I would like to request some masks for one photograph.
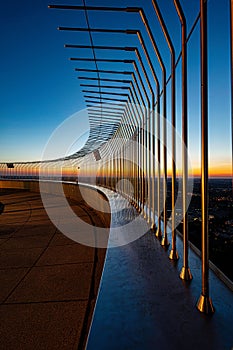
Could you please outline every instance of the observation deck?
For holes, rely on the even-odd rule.
[[[182,281],[179,277],[179,272],[182,266],[182,254],[179,261],[172,263],[168,258],[168,250],[161,248],[160,242],[151,231],[149,226],[125,198],[105,188],[83,184],[84,188],[90,188],[91,200],[101,201],[101,192],[107,197],[112,213],[107,252],[105,257],[105,249],[96,249],[78,244],[59,232],[48,219],[34,184],[32,192],[28,192],[29,185],[22,181],[1,181],[1,188],[7,187],[8,191],[1,197],[5,204],[6,209],[1,216],[0,259],[0,277],[3,281],[0,312],[1,322],[1,336],[3,349],[13,349],[16,343],[23,344],[24,349],[31,348],[40,349],[42,345],[54,349],[62,344],[64,349],[68,349],[86,344],[86,349],[142,349],[151,349],[155,347],[162,349],[187,349],[187,343],[190,349],[231,349],[233,340],[232,331],[233,299],[232,282],[224,280],[225,276],[213,265],[210,274],[210,282],[215,308],[215,315],[210,317],[199,312],[195,306],[201,286],[201,258],[191,247],[189,254],[193,279],[190,283]],[[70,199],[71,207],[83,220],[90,221],[89,215],[91,210],[92,218],[98,227],[104,220],[77,199]],[[145,233],[135,241],[113,248],[117,241],[122,243],[126,236],[133,237],[139,228]],[[182,239],[178,235],[177,242],[177,249],[182,252]],[[54,206],[58,205],[56,196],[50,194]],[[133,218],[138,220],[127,226],[127,236],[124,228]],[[66,188],[78,186],[70,183],[66,184]],[[97,301],[94,309],[93,294]],[[93,290],[91,286],[94,282],[95,288],[92,296]],[[66,194],[74,191],[66,189]],[[169,240],[172,233],[168,232]],[[26,193],[23,187],[27,187]]]
[[[28,209],[23,205],[5,216],[3,200],[1,219],[9,215],[9,232],[0,238],[1,267],[4,289],[0,310],[6,349],[13,347],[28,330],[31,335],[27,340],[27,348],[45,348],[112,349],[233,349],[233,283],[210,259],[210,243],[214,242],[212,253],[228,255],[232,246],[233,198],[229,181],[211,198],[210,174],[214,175],[213,158],[217,168],[232,176],[233,158],[233,0],[222,2],[207,1],[151,0],[146,2],[129,0],[126,7],[122,1],[105,5],[101,2],[83,0],[82,4],[50,4],[46,10],[61,24],[58,28],[64,51],[69,53],[69,62],[80,84],[80,90],[86,107],[65,120],[51,135],[40,160],[27,162],[12,161],[0,163],[0,187],[15,190],[26,190],[41,196],[41,210],[47,213],[45,230],[55,227],[63,236],[58,238],[63,242],[68,238],[74,242],[72,247],[61,244],[64,253],[63,260],[55,254],[47,257],[52,263],[51,274],[57,282],[60,275],[64,281],[57,293],[50,292],[54,288],[46,273],[48,268],[37,264],[46,257],[46,251],[55,249],[50,244],[50,233],[46,238],[38,232],[40,226],[25,224],[26,238],[13,230],[18,209],[24,215]],[[105,263],[103,253],[99,270],[104,266],[98,290],[88,269],[86,276],[90,283],[87,288],[84,274],[80,279],[80,290],[74,283],[79,277],[78,269],[67,275],[64,260],[83,271],[83,261],[77,260],[77,245],[80,249],[80,258],[88,251],[86,264],[96,270],[96,252],[107,249]],[[64,328],[58,335],[59,344],[54,344],[57,337],[51,322],[48,335],[43,325],[43,315],[49,319],[45,303],[62,302],[67,311]],[[89,120],[89,135],[84,146],[71,151],[82,135],[78,134],[83,120]],[[38,339],[28,314],[36,312],[41,307],[36,323],[42,335]],[[224,120],[230,130],[230,148],[223,131]],[[77,214],[71,207],[69,200],[77,200]],[[60,324],[62,309],[58,303],[56,310]],[[111,216],[111,225],[106,225],[100,220]],[[37,274],[40,269],[41,288],[39,292]],[[61,259],[61,276],[55,259]],[[32,213],[38,209],[30,199]],[[97,210],[99,216],[96,222],[92,217]],[[75,312],[82,314],[80,321],[75,318]],[[222,13],[216,28],[216,17]],[[195,180],[197,173],[200,179],[198,186]],[[20,322],[21,309],[25,318]],[[228,164],[223,165],[221,154]],[[18,232],[25,231],[22,225]],[[69,339],[69,325],[72,333]],[[228,87],[226,81],[232,81]]]

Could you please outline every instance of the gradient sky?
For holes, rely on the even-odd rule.
[[[69,33],[56,31],[58,26],[73,26],[86,27],[84,12],[49,10],[47,7],[49,3],[75,4],[82,5],[82,0],[49,1],[45,0],[14,0],[1,2],[0,20],[1,42],[0,71],[1,69],[0,102],[1,129],[0,134],[0,161],[16,161],[39,160],[46,142],[55,128],[69,116],[85,107],[84,101],[74,67],[85,67],[94,68],[95,65],[68,61],[68,57],[93,57],[90,50],[64,49],[64,43],[79,44],[89,44],[88,33]],[[210,169],[215,169],[215,173],[228,172],[231,166],[230,90],[229,15],[229,0],[209,0],[209,21],[208,25],[209,41],[209,125]],[[189,147],[194,168],[199,168],[200,164],[200,71],[199,28],[196,28],[188,46],[188,73]],[[159,78],[161,78],[161,71],[138,14],[121,14],[93,12],[88,15],[92,26],[107,28],[140,28],[147,44]],[[170,69],[169,52],[160,29],[150,0],[120,1],[98,0],[87,0],[86,5],[131,6],[143,6],[154,33],[165,62],[169,76]],[[180,49],[180,26],[172,0],[158,0],[159,4],[174,42],[177,56]],[[137,38],[125,35],[93,34],[94,44],[139,46]],[[182,0],[189,30],[198,12],[199,0]],[[180,64],[177,70],[177,121],[178,129],[181,133],[180,72]],[[97,57],[109,57],[134,58],[134,54],[113,52],[108,53],[97,51]],[[84,117],[80,122],[80,128],[77,132],[77,139],[88,129],[88,120]],[[120,65],[108,66],[99,64],[99,68],[128,69],[133,68]],[[171,105],[168,101],[168,119]],[[168,100],[171,96],[168,85]]]

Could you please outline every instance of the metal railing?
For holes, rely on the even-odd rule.
[[[154,20],[158,21],[169,52],[170,68],[166,67],[167,57],[163,57],[165,51],[159,49],[160,42],[157,42],[148,18],[142,7],[120,7],[49,5],[50,9],[77,11],[85,12],[87,18],[89,12],[97,11],[101,13],[106,12],[115,17],[122,13],[139,15],[144,28],[123,29],[101,28],[92,28],[87,20],[87,28],[67,27],[57,28],[64,31],[95,33],[111,35],[111,45],[102,41],[101,45],[96,45],[92,36],[89,44],[65,44],[66,49],[76,50],[78,56],[69,58],[79,66],[74,69],[82,86],[90,122],[90,134],[86,144],[81,150],[69,156],[49,161],[0,164],[1,178],[6,179],[19,178],[38,179],[40,171],[40,177],[53,180],[58,179],[56,169],[60,167],[66,169],[62,180],[76,181],[81,178],[85,181],[93,181],[99,185],[107,187],[118,192],[129,200],[146,219],[163,246],[166,248],[170,245],[167,233],[168,224],[167,197],[168,175],[168,160],[167,121],[169,113],[171,120],[171,182],[171,249],[169,258],[176,261],[179,257],[176,245],[176,224],[177,170],[176,166],[177,150],[177,104],[182,105],[182,204],[183,218],[183,266],[179,277],[187,282],[193,279],[189,265],[188,210],[187,192],[188,174],[188,126],[187,55],[188,43],[200,21],[201,83],[199,88],[201,96],[201,180],[202,216],[202,292],[196,307],[203,313],[212,314],[214,310],[209,294],[208,207],[208,74],[207,0],[200,0],[199,10],[189,33],[187,33],[186,17],[179,0],[170,1],[180,22],[181,30],[181,50],[177,56],[177,49],[157,1],[152,0]],[[231,77],[233,85],[233,48],[232,44],[233,30],[233,0],[230,0],[230,19]],[[181,75],[182,85],[178,95],[176,79],[180,58],[182,63]],[[83,49],[92,51],[93,57],[83,57],[79,54]],[[128,41],[127,47],[120,43],[119,36],[126,36]],[[108,52],[106,57],[98,57],[97,52]],[[95,69],[86,67],[86,63],[95,63]],[[170,101],[167,95],[169,84],[171,88]],[[233,88],[231,94],[231,106],[233,105]],[[116,186],[123,178],[122,186]],[[179,95],[182,99],[177,102]],[[163,187],[160,183],[163,178]],[[169,103],[170,113],[167,108]],[[233,115],[231,108],[232,122]]]

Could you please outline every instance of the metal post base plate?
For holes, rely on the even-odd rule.
[[[157,229],[155,224],[153,222],[151,225],[151,231],[155,233],[156,233],[156,229]]]
[[[161,245],[164,247],[168,247],[170,243],[169,242],[167,238],[167,235],[165,238],[164,236],[161,242]]]
[[[169,259],[174,260],[175,260],[175,261],[179,259],[179,257],[178,253],[175,249],[171,249],[169,257]]]
[[[162,237],[162,233],[160,229],[158,227],[156,233],[157,234],[155,234],[158,239],[161,239]]]
[[[186,267],[182,267],[181,273],[180,274],[180,278],[183,280],[188,281],[192,280],[192,275],[190,269],[191,268]]]
[[[202,293],[198,301],[196,306],[199,311],[208,315],[209,315],[213,314],[215,310],[214,309],[211,298],[208,296],[204,296]]]

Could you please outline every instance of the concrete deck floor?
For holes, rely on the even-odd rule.
[[[193,350],[233,350],[233,292],[210,270],[210,281],[211,295],[216,312],[212,317],[206,316],[199,312],[195,306],[201,291],[201,259],[190,249],[190,266],[194,279],[189,283],[185,283],[178,277],[182,266],[182,242],[178,236],[177,243],[180,258],[177,264],[172,263],[168,258],[169,252],[162,248],[158,239],[151,232],[147,232],[145,235],[131,243],[121,247],[108,249],[93,321],[89,335],[87,349],[92,350],[100,349],[105,350],[151,349],[166,350],[188,349]],[[113,247],[115,241],[124,235],[124,226],[128,215],[132,218],[136,214],[134,210],[126,205],[122,216],[120,212],[114,211],[112,218],[112,224],[121,223],[122,227],[118,227],[117,238],[115,230],[110,230],[109,244]],[[122,207],[122,197],[115,194],[108,190],[104,189],[109,199],[113,211],[117,208]],[[140,217],[136,225],[147,231],[145,221]],[[136,226],[127,227],[127,236],[133,235],[136,230]]]
[[[182,261],[182,241],[178,238],[178,248],[181,258],[175,266],[168,258],[168,252],[161,247],[159,242],[151,232],[147,233],[130,244],[108,249],[98,297],[87,345],[87,350],[122,349],[180,349],[233,350],[233,294],[211,271],[210,275],[211,295],[216,311],[212,317],[207,317],[197,311],[195,305],[201,290],[201,279],[200,258],[190,249],[190,265],[193,276],[192,283],[184,284],[179,278]],[[7,204],[4,216],[0,214],[0,281],[1,285],[0,326],[1,349],[77,349],[83,328],[87,331],[86,310],[90,294],[90,277],[94,258],[92,250],[71,241],[58,232],[43,213],[43,208],[37,194],[20,192],[14,200],[10,193],[3,199]],[[132,219],[137,214],[126,204],[123,211],[117,209],[122,208],[122,198],[110,191],[103,189],[109,199],[113,212],[109,246],[114,246],[116,240],[125,235],[124,228],[128,214]],[[140,216],[137,225],[146,232],[149,228]],[[129,238],[135,234],[134,225],[126,230]],[[99,271],[100,276],[104,255],[103,250],[99,250],[102,255]],[[117,227],[117,233],[112,229]]]
[[[5,205],[4,211],[0,216],[0,350],[7,350],[76,349],[82,349],[88,332],[105,256],[105,249],[95,249],[81,245],[72,241],[59,232],[49,219],[43,207],[39,194],[25,191],[9,190],[6,195],[1,194],[0,199]],[[84,210],[73,200],[72,209],[85,220],[90,223],[90,218]],[[99,217],[92,211],[92,218],[97,226],[102,224]],[[56,206],[56,198],[54,198],[54,206]]]

